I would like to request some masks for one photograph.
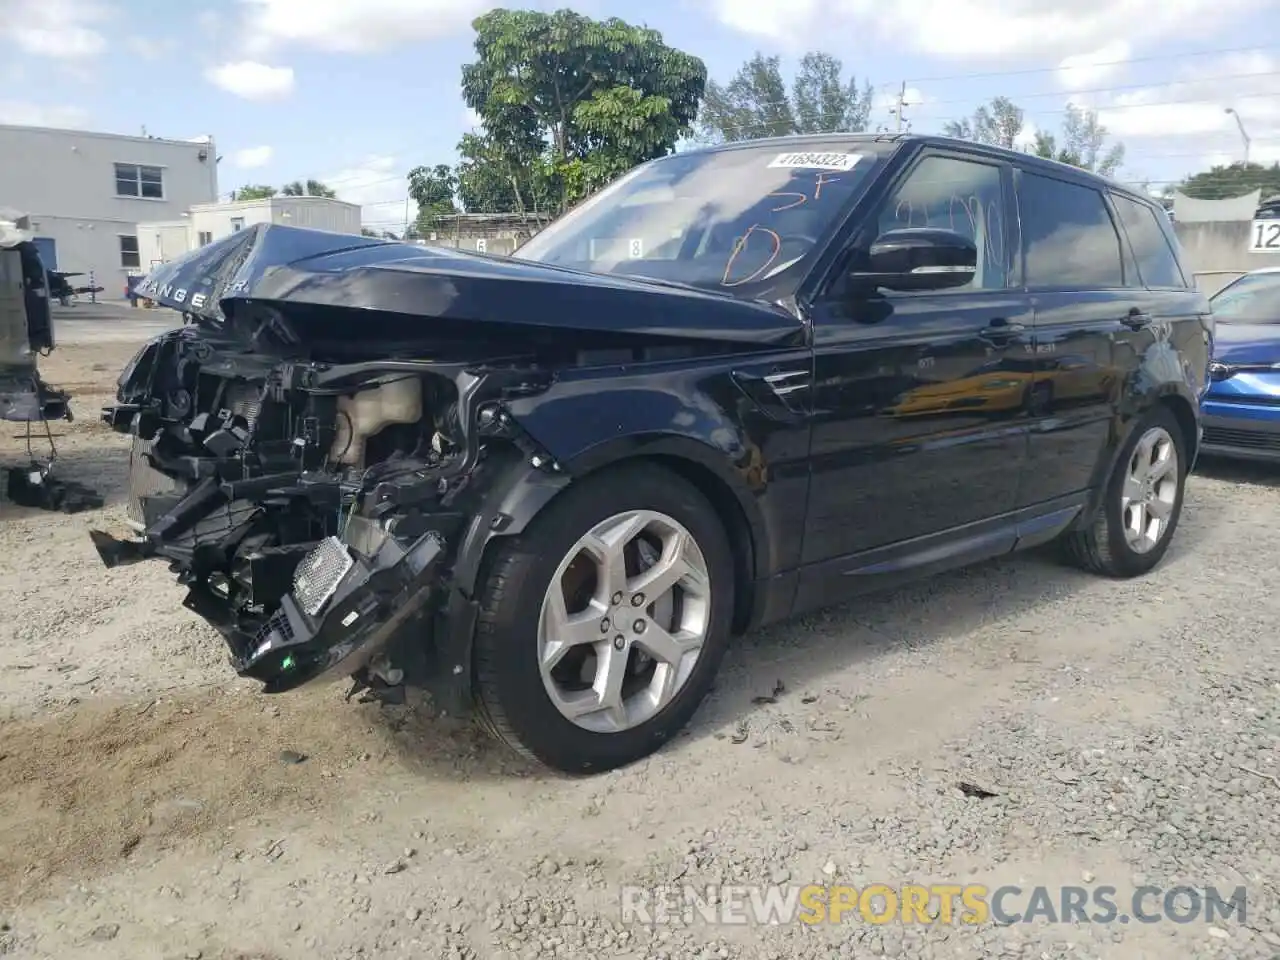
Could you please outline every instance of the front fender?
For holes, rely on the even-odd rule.
[[[510,403],[508,409],[519,427],[552,458],[554,466],[571,477],[583,476],[608,465],[634,457],[664,458],[683,462],[714,479],[714,486],[731,493],[743,516],[754,544],[752,577],[765,577],[777,570],[776,542],[760,503],[769,483],[769,465],[762,449],[766,438],[750,436],[744,426],[743,408],[749,402],[731,380],[729,369],[708,372],[705,368],[687,367],[658,376],[653,373],[560,381],[547,392]]]

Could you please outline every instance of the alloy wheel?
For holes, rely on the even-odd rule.
[[[1143,433],[1131,456],[1122,490],[1121,513],[1126,543],[1135,553],[1144,554],[1155,548],[1167,532],[1178,494],[1179,468],[1177,446],[1169,432],[1161,426],[1154,426]]]
[[[659,511],[637,510],[617,514],[601,522],[576,542],[556,568],[542,605],[537,635],[538,663],[547,693],[560,713],[578,726],[596,733],[618,733],[641,725],[665,708],[687,683],[706,641],[710,622],[711,600],[707,563],[696,541],[682,524]]]

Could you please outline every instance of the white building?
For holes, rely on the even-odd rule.
[[[123,298],[128,272],[144,267],[139,249],[138,222],[176,218],[193,205],[217,200],[217,159],[212,138],[183,141],[0,124],[0,204],[27,212],[46,266],[60,271],[85,273],[71,282],[86,285],[91,271],[105,298]]]
[[[277,196],[265,199],[194,205],[179,218],[138,224],[138,238],[142,272],[148,272],[159,264],[256,224],[273,223],[359,235],[361,231],[361,209],[359,205],[328,198],[307,196]]]

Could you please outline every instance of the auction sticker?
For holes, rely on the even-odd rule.
[[[862,157],[860,153],[788,153],[778,155],[768,166],[772,168],[814,169],[847,171],[852,169]]]

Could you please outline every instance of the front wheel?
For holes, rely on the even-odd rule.
[[[651,463],[617,467],[573,485],[552,503],[514,542],[501,546],[484,580],[475,646],[475,689],[479,718],[495,736],[527,757],[566,772],[602,771],[630,763],[652,753],[684,727],[707,693],[728,641],[734,594],[734,567],[728,538],[707,498],[680,477]]]
[[[1170,409],[1160,405],[1147,413],[1137,424],[1121,452],[1106,485],[1097,518],[1088,529],[1070,532],[1064,539],[1067,556],[1074,564],[1096,573],[1119,578],[1137,577],[1152,570],[1164,557],[1178,524],[1184,497],[1188,458],[1184,433]]]

